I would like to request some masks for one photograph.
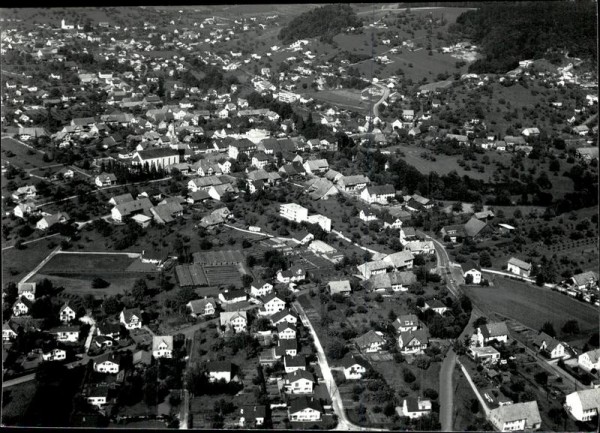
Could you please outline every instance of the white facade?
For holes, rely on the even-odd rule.
[[[304,421],[302,422],[311,421],[317,421],[321,419],[321,413],[318,411],[311,408],[304,408],[306,409],[289,414],[290,421]]]
[[[94,366],[94,370],[97,372],[102,373],[117,374],[119,371],[119,364],[108,360],[101,363],[95,363]]]
[[[590,420],[597,415],[600,407],[600,388],[594,388],[592,389],[580,390],[567,395],[565,403],[565,408],[576,420],[585,422]]]
[[[464,273],[465,280],[468,275],[471,275],[473,279],[472,282],[472,284],[480,284],[482,275],[481,272],[476,269],[472,269]]]
[[[290,203],[288,204],[282,204],[280,207],[280,216],[287,219],[291,221],[299,222],[308,221],[308,209],[304,208],[304,207],[294,203]]]

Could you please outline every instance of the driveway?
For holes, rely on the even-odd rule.
[[[450,349],[443,360],[440,372],[440,391],[439,395],[440,407],[440,415],[441,431],[453,431],[453,396],[454,392],[453,379],[453,374],[456,363],[457,357],[453,350]]]

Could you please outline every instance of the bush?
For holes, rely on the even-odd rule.
[[[408,369],[406,367],[403,371],[403,378],[406,383],[413,383],[416,379],[415,375]]]
[[[92,288],[99,289],[105,288],[109,286],[111,284],[99,277],[95,277],[92,281]]]

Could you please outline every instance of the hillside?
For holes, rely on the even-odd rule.
[[[288,44],[300,39],[304,39],[318,37],[325,41],[331,41],[334,36],[347,27],[358,27],[362,25],[360,20],[352,8],[347,5],[337,4],[339,5],[328,5],[313,9],[300,15],[295,18],[286,26],[281,29],[278,37],[284,44]]]
[[[563,53],[568,52],[569,56],[581,57],[595,61],[597,57],[596,35],[597,31],[597,20],[595,3],[590,1],[572,2],[553,2],[493,3],[483,3],[480,9],[465,12],[457,18],[456,24],[450,27],[450,32],[470,40],[480,46],[484,57],[471,64],[470,71],[476,73],[504,73],[518,66],[518,60],[545,58],[557,64],[563,57]]]

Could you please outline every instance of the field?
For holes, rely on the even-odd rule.
[[[312,98],[318,101],[325,102],[343,109],[351,109],[363,114],[367,112],[369,108],[368,105],[368,100],[366,101],[361,100],[361,92],[353,89],[345,89],[341,90],[331,90],[315,92],[306,92],[303,94],[305,97]]]
[[[2,155],[1,159],[20,168],[27,169],[37,168],[52,165],[52,163],[44,162],[42,158],[42,154],[36,151],[33,151],[16,140],[12,138],[3,137],[1,140]],[[9,157],[5,154],[10,151],[14,156]],[[29,151],[33,152],[32,154],[28,154]]]
[[[23,415],[27,412],[27,409],[35,394],[36,385],[34,381],[29,381],[18,386],[14,386],[3,390],[2,407],[2,426],[11,426],[21,425],[24,420],[22,420]]]
[[[550,290],[508,279],[495,279],[495,288],[473,287],[464,287],[465,292],[474,303],[489,314],[495,312],[503,316],[519,321],[524,325],[534,329],[540,329],[544,323],[548,321],[552,323],[555,329],[560,330],[567,320],[578,320],[581,332],[586,335],[598,329],[598,310],[589,304],[577,301],[567,296]]]
[[[238,266],[234,265],[223,265],[207,266],[203,266],[209,285],[215,285],[226,286],[233,285],[237,287],[241,287],[241,274]]]
[[[11,282],[17,282],[44,260],[50,253],[64,238],[59,235],[27,245],[25,245],[27,248],[20,250],[12,248],[2,251],[2,277],[4,284]],[[48,246],[54,245],[51,250]]]
[[[44,278],[50,279],[56,287],[63,287],[69,293],[75,293],[80,295],[91,294],[98,296],[115,295],[131,288],[136,280],[143,277],[150,272],[154,272],[154,267],[142,265],[135,259],[122,254],[93,254],[78,253],[74,254],[59,254],[54,257],[33,276],[29,281],[38,281]],[[109,287],[100,289],[92,288],[91,282],[95,277],[99,277],[110,283]]]

